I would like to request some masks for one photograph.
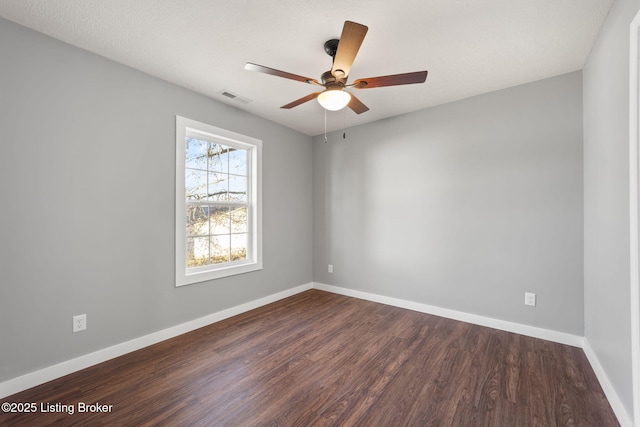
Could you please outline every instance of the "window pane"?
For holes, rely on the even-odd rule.
[[[243,260],[247,258],[247,236],[246,232],[241,234],[235,234],[231,235],[231,260],[234,261],[239,260]]]
[[[187,201],[200,200],[206,200],[207,196],[207,172],[193,169],[185,169],[185,198]]]
[[[247,178],[241,176],[229,175],[229,190],[228,199],[231,201],[235,201],[242,202],[247,201]]]
[[[187,236],[205,236],[209,234],[209,207],[186,205],[186,224]]]
[[[192,237],[187,238],[186,257],[187,267],[195,267],[209,264],[210,255],[209,244],[209,237]]]
[[[217,264],[229,262],[230,258],[230,235],[221,235],[219,236],[210,236],[211,252],[211,264]]]
[[[240,208],[236,208],[231,210],[231,233],[245,233],[248,231],[247,226],[247,207],[242,207]]]
[[[239,149],[233,149],[229,153],[229,173],[233,174],[247,176],[247,151]]]
[[[229,208],[223,207],[225,208],[211,208],[210,222],[210,226],[211,234],[230,234],[230,215]]]
[[[207,152],[208,142],[189,137],[185,137],[185,156],[186,162],[185,164],[186,168],[192,168],[206,170],[207,168]]]
[[[220,144],[214,143],[210,143],[209,148],[209,170],[214,171],[228,173],[228,164],[229,158],[228,153],[229,147]]]
[[[228,175],[221,173],[214,173],[209,173],[208,200],[217,201],[224,201],[228,200]]]

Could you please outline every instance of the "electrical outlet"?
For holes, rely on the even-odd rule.
[[[525,292],[525,305],[530,306],[536,306],[536,294],[534,293]]]
[[[86,330],[87,324],[86,314],[80,314],[82,315],[73,316],[73,331],[74,333]]]
[[[328,264],[328,271],[329,273],[333,273],[333,266],[332,264]]]

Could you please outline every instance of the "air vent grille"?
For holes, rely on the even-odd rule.
[[[240,96],[228,90],[224,89],[220,91],[219,90],[218,95],[222,96],[239,103],[246,104],[250,103],[251,101],[250,99]]]

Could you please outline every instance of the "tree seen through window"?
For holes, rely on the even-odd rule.
[[[187,268],[245,260],[247,258],[248,230],[247,212],[248,206],[248,151],[217,142],[186,136],[185,141],[185,192],[186,214],[186,258]]]

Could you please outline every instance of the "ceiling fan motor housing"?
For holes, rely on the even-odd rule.
[[[340,78],[336,78],[330,70],[323,73],[321,77],[322,84],[328,89],[333,88],[343,88],[346,83],[346,78],[344,77]]]

